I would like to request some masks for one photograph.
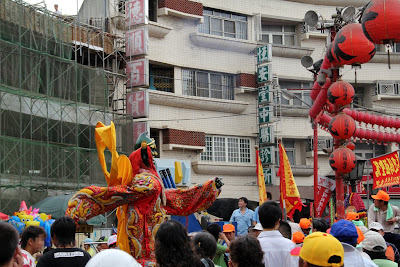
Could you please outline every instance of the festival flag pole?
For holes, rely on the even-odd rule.
[[[301,211],[303,205],[296,185],[288,158],[285,150],[282,144],[283,143],[279,143],[279,170],[278,174],[280,177],[281,205],[284,212],[284,220],[287,217],[292,217],[295,210]]]
[[[265,184],[265,179],[262,165],[261,160],[259,154],[258,146],[256,146],[256,162],[257,160],[256,169],[257,179],[257,183],[259,190],[259,205],[261,206],[267,199],[266,189]]]

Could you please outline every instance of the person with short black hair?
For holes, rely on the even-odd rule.
[[[279,228],[278,226],[278,230],[282,235],[282,236],[290,240],[291,240],[292,234],[291,228],[288,222],[284,221],[280,221]]]
[[[245,197],[240,197],[238,203],[238,209],[234,210],[229,221],[231,222],[229,223],[236,222],[237,222],[237,233],[239,236],[247,234],[247,230],[252,224],[253,213],[255,212],[247,208],[248,203],[248,199]]]
[[[231,243],[230,252],[231,258],[229,262],[229,267],[249,267],[247,266],[256,267],[264,267],[263,258],[263,254],[264,254],[258,241],[255,237],[247,235],[248,236],[243,236],[236,239]]]
[[[0,267],[23,267],[23,258],[20,250],[18,246],[19,240],[19,235],[15,228],[10,224],[0,221],[0,241],[1,239],[0,246]]]
[[[37,267],[51,267],[55,266],[60,267],[67,267],[71,266],[76,267],[84,267],[91,257],[90,254],[83,250],[75,247],[75,241],[76,225],[73,219],[69,217],[63,217],[54,221],[52,225],[50,230],[52,242],[57,248],[46,253],[41,257],[38,263]]]
[[[314,218],[312,221],[312,232],[318,232],[316,231],[322,232],[326,232],[329,227],[327,221],[323,218]]]
[[[21,236],[21,241],[22,255],[24,259],[24,267],[36,267],[35,260],[32,255],[43,250],[44,246],[44,241],[46,237],[46,233],[44,229],[42,227],[36,226],[28,226],[23,232]]]
[[[278,203],[271,201],[267,201],[260,206],[259,211],[259,217],[263,230],[258,237],[261,247],[264,253],[264,261],[265,267],[273,267],[278,266],[282,267],[289,266],[287,267],[296,266],[296,259],[292,258],[288,258],[290,251],[294,248],[295,244],[289,239],[283,237],[281,233],[277,230],[280,224],[280,221],[282,217],[282,211]]]

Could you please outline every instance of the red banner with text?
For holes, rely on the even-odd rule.
[[[316,213],[313,217],[322,217],[323,213],[324,210],[330,199],[332,191],[334,191],[336,185],[335,181],[329,178],[319,176],[318,178],[317,199],[314,204],[315,206],[316,204]]]
[[[400,166],[398,152],[396,151],[389,154],[381,156],[376,158],[370,159],[372,164],[373,172],[373,189],[378,188],[386,187],[394,185],[398,185],[400,182]]]

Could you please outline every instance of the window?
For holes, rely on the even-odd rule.
[[[288,157],[289,161],[291,165],[295,165],[295,141],[293,140],[283,140],[283,145],[286,151],[286,153]]]
[[[280,98],[281,104],[284,105],[303,106],[308,107],[312,106],[312,100],[310,96],[310,91],[306,89],[312,88],[311,87],[311,83],[309,82],[300,82],[284,81],[280,81],[280,88],[285,89],[287,90],[282,92],[282,96]]]
[[[194,70],[190,70],[184,69],[182,74],[183,80],[183,94],[187,95],[204,97],[233,100],[234,98],[234,82],[233,75],[228,74],[214,73],[202,71]]]
[[[356,142],[355,144],[356,146],[354,150],[354,153],[358,156],[368,159],[372,158],[385,154],[385,146],[383,145],[379,145],[366,143],[362,143]]]
[[[202,33],[239,39],[247,39],[247,16],[217,10],[207,9],[205,8],[203,12],[204,18],[204,23],[198,26],[198,32]]]
[[[262,25],[262,41],[268,43],[276,44],[280,44],[290,46],[295,46],[296,44],[296,26],[294,25]]]
[[[205,152],[201,153],[201,160],[204,161],[228,162],[249,163],[251,160],[250,139],[244,138],[228,137],[214,136],[206,136],[205,142],[206,150]]]

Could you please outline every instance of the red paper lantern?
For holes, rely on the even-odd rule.
[[[355,131],[356,131],[356,127],[354,119],[347,115],[343,113],[339,113],[339,114],[332,118],[331,122],[330,122],[328,127],[329,131],[334,138],[339,139],[347,139],[354,135]]]
[[[355,91],[352,85],[344,81],[340,80],[334,83],[329,87],[328,92],[328,101],[332,104],[338,107],[342,107],[347,105],[351,103],[353,101],[354,97]]]
[[[366,62],[370,61],[375,54],[376,50],[374,43],[367,39],[363,31],[361,24],[357,23],[353,23],[345,26],[338,32],[334,40],[333,47],[333,58],[341,65],[350,65],[368,63]]]
[[[359,128],[355,131],[357,132],[355,133],[357,137],[361,139],[365,139],[366,134],[366,130],[362,129],[363,128]]]
[[[376,116],[377,118],[376,124],[378,125],[382,125],[383,123],[383,117],[379,115]]]
[[[400,0],[372,0],[366,7],[363,13],[361,21],[363,30],[366,37],[374,43],[378,44],[382,44],[400,42],[400,18],[399,14],[400,6]]]
[[[361,112],[358,112],[358,116],[357,121],[359,121],[361,123],[364,119],[365,113]]]
[[[329,163],[332,169],[342,174],[345,174],[350,172],[355,168],[356,162],[356,157],[354,152],[348,148],[346,147],[341,147],[339,148],[334,150],[330,156],[329,159]]]
[[[373,125],[375,125],[377,122],[377,116],[373,115],[371,115],[370,123]]]
[[[388,117],[384,117],[383,120],[383,124],[382,122],[383,127],[389,127],[389,118]]]
[[[353,110],[352,113],[351,117],[355,120],[358,120],[358,116],[359,112],[357,110]]]
[[[393,118],[389,118],[388,127],[392,128],[395,127],[395,119]]]
[[[380,142],[384,142],[384,133],[382,132],[378,132],[378,134],[377,141]]]
[[[371,114],[367,113],[365,113],[364,118],[364,122],[367,124],[371,123]]]
[[[352,142],[348,142],[350,143],[347,143],[346,147],[350,149],[350,150],[354,150],[355,148],[355,144]]]
[[[376,131],[372,131],[372,138],[370,139],[375,140],[377,140],[378,136],[379,133]]]

